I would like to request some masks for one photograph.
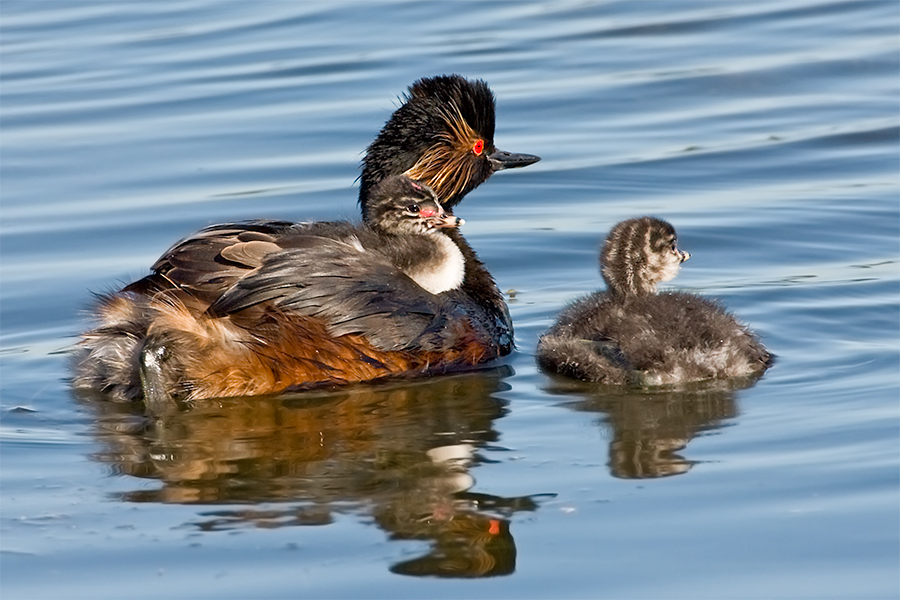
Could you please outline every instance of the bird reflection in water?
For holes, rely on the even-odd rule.
[[[433,542],[429,554],[391,566],[393,572],[407,575],[449,577],[483,577],[509,574],[515,570],[516,547],[508,525],[513,513],[536,510],[538,496],[504,498],[471,492],[474,482],[469,469],[487,460],[478,454],[499,439],[493,422],[506,414],[505,402],[495,394],[510,387],[502,381],[511,369],[503,368],[400,384],[355,387],[328,393],[308,393],[276,397],[232,398],[205,402],[159,418],[148,418],[131,406],[85,396],[79,398],[98,414],[93,431],[102,448],[93,458],[112,467],[113,473],[160,481],[158,489],[138,489],[119,494],[122,501],[197,504],[248,504],[247,508],[205,511],[190,525],[204,531],[331,524],[336,514],[355,514],[373,522],[396,540],[423,540]]]
[[[739,412],[735,394],[737,390],[751,386],[757,381],[758,377],[712,381],[676,386],[649,388],[623,388],[619,386],[604,386],[554,377],[547,391],[553,394],[581,397],[565,404],[577,411],[602,413],[599,423],[609,431],[609,468],[612,476],[623,479],[643,479],[667,477],[687,473],[696,463],[681,453],[694,437],[730,426],[728,421],[738,416]]]

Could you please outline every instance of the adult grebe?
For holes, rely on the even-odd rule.
[[[273,220],[211,226],[176,244],[152,266],[150,275],[100,299],[95,313],[101,324],[86,334],[75,355],[74,386],[101,390],[117,402],[146,398],[153,405],[174,397],[189,400],[226,396],[268,394],[293,389],[371,380],[391,376],[432,374],[469,368],[511,352],[512,326],[503,297],[487,270],[456,228],[444,227],[434,235],[446,237],[463,257],[462,284],[436,294],[418,284],[394,262],[365,271],[363,261],[348,265],[346,259],[326,261],[317,250],[354,235],[355,226],[349,223],[292,223]],[[453,75],[422,79],[411,86],[405,99],[367,150],[361,177],[360,204],[365,224],[372,230],[372,211],[377,210],[377,186],[387,179],[404,174],[434,190],[440,204],[449,209],[497,170],[526,166],[539,160],[537,156],[504,152],[494,147],[494,97],[486,83]],[[318,285],[316,297],[296,290],[310,290],[306,277],[330,277],[331,286]],[[319,263],[303,259],[310,251]]]

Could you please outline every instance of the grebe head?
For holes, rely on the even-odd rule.
[[[360,187],[360,204],[366,219],[366,198],[373,187],[388,176],[404,174],[431,187],[444,207],[450,210],[469,192],[489,178],[495,171],[526,166],[539,160],[538,156],[505,152],[494,147],[495,111],[495,98],[487,84],[480,80],[468,80],[458,75],[446,75],[422,79],[411,85],[402,105],[394,112],[376,139],[368,148],[364,159]]]
[[[388,177],[372,189],[365,205],[367,209],[366,223],[372,228],[389,234],[429,234],[443,228],[454,228],[464,224],[463,220],[445,212],[433,190],[427,185],[417,182],[404,175]]]
[[[676,276],[682,263],[691,257],[689,253],[678,250],[675,230],[668,222],[652,217],[641,217],[621,222],[614,226],[607,238],[600,255],[601,273],[610,293],[624,297],[630,297],[650,295],[656,293],[658,284],[672,279]]]

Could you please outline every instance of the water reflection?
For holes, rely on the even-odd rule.
[[[696,464],[682,453],[693,438],[702,433],[726,427],[727,421],[739,415],[735,391],[754,385],[755,379],[706,382],[672,389],[641,390],[627,389],[554,379],[547,391],[553,394],[580,396],[579,400],[567,402],[566,405],[578,411],[603,413],[599,423],[610,431],[608,468],[614,477],[628,479],[660,478],[687,473]]]
[[[536,510],[535,496],[504,498],[472,492],[471,467],[486,460],[478,452],[499,438],[493,422],[506,414],[505,404],[495,393],[509,388],[503,380],[510,368],[436,379],[428,381],[268,398],[234,398],[200,404],[163,418],[146,418],[138,408],[89,397],[80,398],[98,414],[93,431],[102,448],[93,458],[110,465],[115,473],[160,481],[157,489],[137,489],[120,494],[122,501],[221,504],[248,503],[247,508],[203,512],[190,526],[206,531],[249,527],[264,528],[328,524],[338,512],[365,515],[394,539],[432,541],[429,554],[391,566],[392,572],[417,576],[480,577],[510,574],[515,570],[516,548],[508,523],[512,513]]]

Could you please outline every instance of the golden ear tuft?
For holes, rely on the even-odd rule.
[[[485,142],[468,124],[455,103],[440,107],[440,115],[447,128],[437,136],[438,140],[433,144],[405,174],[415,180],[423,181],[433,189],[442,203],[452,198],[462,191],[472,176],[473,156],[481,156],[485,147]]]

